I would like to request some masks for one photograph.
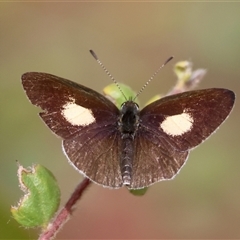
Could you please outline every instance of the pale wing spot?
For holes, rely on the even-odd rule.
[[[67,102],[63,107],[62,114],[65,119],[70,123],[73,125],[82,126],[86,126],[96,121],[91,110],[78,105],[73,102]]]
[[[164,121],[160,124],[160,126],[165,133],[169,135],[175,136],[179,136],[191,130],[194,121],[193,119],[189,113],[184,112],[181,114],[175,115],[166,117]]]

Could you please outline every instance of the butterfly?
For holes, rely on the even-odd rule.
[[[224,121],[229,115],[233,107],[236,95],[230,90],[218,88],[213,88],[186,92],[165,97],[150,104],[140,110],[138,104],[131,100],[124,102],[119,110],[109,99],[99,93],[78,83],[46,73],[34,72],[29,72],[22,75],[22,84],[27,96],[33,105],[40,107],[43,111],[39,115],[52,132],[63,139],[62,144],[63,150],[69,161],[77,170],[92,181],[105,187],[118,188],[125,186],[131,189],[139,189],[147,187],[157,182],[174,178],[186,162],[190,151],[209,137]]]

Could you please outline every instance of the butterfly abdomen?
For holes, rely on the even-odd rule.
[[[122,146],[122,157],[120,163],[120,167],[123,183],[123,185],[128,186],[131,184],[132,173],[133,161],[133,153],[134,155],[133,146],[133,139],[131,139],[131,137],[127,136],[129,137],[124,136],[124,140]]]

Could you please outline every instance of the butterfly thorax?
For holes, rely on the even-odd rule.
[[[124,102],[121,108],[121,114],[119,122],[119,129],[123,136],[123,138],[126,133],[127,136],[130,135],[133,137],[137,129],[139,122],[139,108],[137,104],[135,102],[131,101]]]
[[[129,186],[131,182],[132,175],[132,171],[134,155],[134,139],[139,123],[139,108],[137,104],[132,101],[128,101],[122,104],[121,113],[119,121],[119,130],[121,134],[122,143],[121,146],[122,156],[121,154],[120,165],[123,182],[124,185]]]

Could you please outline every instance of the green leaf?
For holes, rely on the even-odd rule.
[[[107,97],[120,109],[123,102],[132,99],[136,96],[136,92],[135,92],[128,86],[124,84],[120,83],[118,83],[119,86],[122,91],[122,92],[119,90],[118,86],[114,83],[112,83],[104,88],[103,91],[106,96]],[[139,104],[138,99],[134,99],[134,101],[138,104]],[[123,94],[121,93],[123,92]]]
[[[148,189],[148,187],[144,187],[146,188],[138,189],[133,189],[129,190],[129,192],[136,196],[143,196],[146,192]]]
[[[43,166],[39,165],[35,165],[26,169],[19,165],[18,174],[19,181],[21,189],[25,194],[20,200],[17,207],[11,207],[11,211],[13,216],[15,220],[25,227],[40,227],[45,228],[57,210],[59,206],[60,200],[60,190],[58,186],[55,178],[51,172]]]

